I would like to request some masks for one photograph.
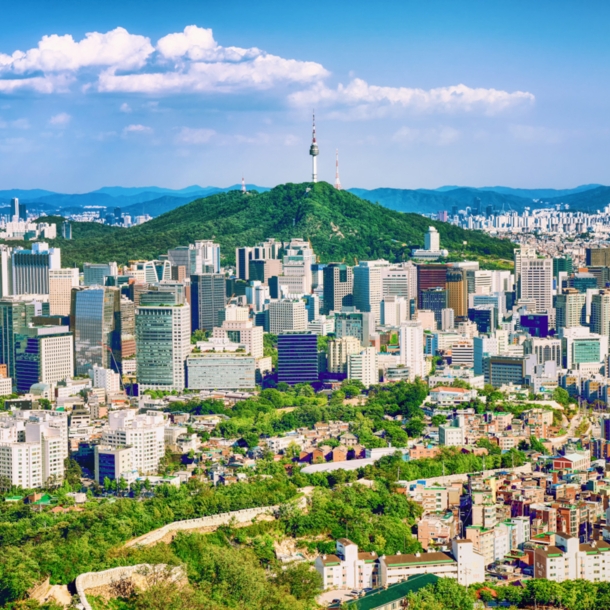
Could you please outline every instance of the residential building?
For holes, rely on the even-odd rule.
[[[400,356],[400,363],[409,369],[409,376],[412,382],[417,377],[423,378],[424,374],[423,334],[423,327],[420,321],[410,321],[401,325],[399,334]]]
[[[123,479],[127,482],[131,482],[137,472],[134,466],[134,448],[130,446],[122,446],[100,445],[96,444],[94,447],[94,471],[95,479],[98,484],[103,485],[107,477],[110,481]]]
[[[366,388],[379,383],[379,372],[377,362],[377,353],[375,348],[371,347],[363,350],[356,354],[352,354],[348,356],[348,360],[347,373],[348,379],[357,380],[361,382]]]
[[[520,299],[533,299],[535,302],[535,312],[547,312],[552,309],[553,301],[552,287],[553,283],[553,260],[546,258],[542,259],[536,258],[522,258],[521,263],[520,278],[519,282],[520,286]]]
[[[348,361],[350,356],[361,352],[362,348],[359,338],[347,336],[341,338],[329,341],[327,345],[327,353],[328,357],[327,366],[329,373],[347,374],[348,370]]]

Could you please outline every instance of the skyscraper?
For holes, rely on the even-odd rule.
[[[553,263],[552,259],[523,258],[519,261],[521,266],[520,273],[520,299],[534,299],[536,303],[536,312],[551,311],[553,298],[552,285]]]
[[[524,246],[522,245],[514,250],[514,265],[515,285],[517,294],[517,298],[522,298],[521,291],[521,276],[522,260],[526,258],[536,259],[536,250],[530,246]]]
[[[440,288],[445,290],[447,286],[447,276],[448,266],[444,264],[422,264],[417,266],[418,303],[418,308],[423,308],[422,303],[422,291],[432,288]]]
[[[56,248],[51,248],[43,241],[32,244],[32,250],[20,249],[14,250],[12,258],[13,282],[13,294],[49,294],[49,270],[61,269],[61,257],[60,250]]]
[[[562,294],[554,296],[553,302],[556,312],[556,328],[567,328],[586,325],[586,305],[587,295],[578,291],[574,288],[568,288],[563,290]]]
[[[118,267],[116,262],[112,262],[108,263],[99,264],[93,263],[83,263],[84,286],[91,286],[96,285],[103,286],[106,282],[106,277],[111,276],[115,277],[118,276]]]
[[[299,299],[285,299],[277,301],[271,301],[269,304],[268,316],[269,314],[269,332],[273,334],[278,334],[282,332],[297,331],[306,331],[308,323],[307,312],[305,308],[305,303]]]
[[[5,245],[0,245],[0,298],[13,294],[12,262],[12,257],[13,249]]]
[[[330,263],[324,269],[323,275],[324,279],[324,292],[323,313],[327,315],[332,311],[340,312],[343,306],[351,306],[353,302],[353,273],[352,268],[342,263]]]
[[[591,307],[590,328],[592,332],[601,335],[610,336],[610,290],[602,290],[598,294],[594,294],[592,298]]]
[[[442,322],[442,310],[447,308],[447,290],[442,288],[430,288],[421,291],[421,305],[422,309],[433,311],[435,316],[435,320],[439,328]]]
[[[221,314],[226,304],[225,283],[225,278],[223,274],[209,273],[201,274],[191,275],[191,325],[193,331],[201,329],[210,332],[216,327],[220,327],[222,323]]]
[[[121,371],[121,340],[120,317],[120,289],[113,287],[94,286],[90,287],[73,288],[70,315],[70,329],[74,335],[75,371],[77,375],[88,374],[89,369],[95,364],[101,367]]]
[[[468,301],[468,288],[467,283],[466,270],[458,268],[452,268],[447,270],[447,307],[453,309],[456,318],[463,318],[467,317]]]
[[[303,383],[310,383],[318,381],[319,374],[318,361],[317,335],[309,332],[301,333],[283,333],[278,336],[278,381],[290,384]]]
[[[72,288],[79,287],[79,272],[78,268],[68,268],[66,269],[53,269],[49,270],[49,295],[50,315],[70,316],[71,296]]]
[[[141,390],[152,389],[174,390],[181,391],[186,387],[185,362],[190,350],[191,324],[190,307],[178,293],[167,292],[163,295],[165,304],[159,306],[158,291],[141,294],[140,305],[136,310],[136,376]]]
[[[372,313],[376,322],[379,323],[381,318],[380,306],[383,296],[383,292],[382,279],[384,270],[390,266],[387,260],[377,260],[375,261],[361,261],[358,265],[353,268],[353,304],[359,311]]]
[[[409,377],[412,382],[417,377],[423,378],[424,374],[424,354],[423,327],[421,322],[413,321],[409,321],[401,325],[399,337],[400,353],[400,361],[409,371]]]

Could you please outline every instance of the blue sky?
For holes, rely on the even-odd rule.
[[[65,192],[85,192],[105,185],[182,187],[192,184],[225,186],[239,182],[243,173],[249,183],[268,185],[309,179],[310,110],[317,109],[320,179],[334,180],[334,152],[338,147],[344,187],[434,188],[445,184],[564,188],[586,183],[610,183],[609,145],[610,45],[607,34],[610,6],[607,2],[520,1],[505,3],[476,0],[448,1],[324,2],[160,1],[2,0],[0,51],[0,188],[44,188]]]

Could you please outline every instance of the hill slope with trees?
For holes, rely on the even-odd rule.
[[[492,262],[512,258],[513,246],[511,242],[493,238],[481,232],[465,230],[449,224],[430,220],[418,214],[404,214],[364,200],[346,191],[337,191],[328,183],[306,184],[282,184],[267,192],[242,194],[239,190],[217,194],[191,202],[141,225],[127,229],[108,227],[91,223],[73,223],[73,240],[54,239],[52,244],[62,248],[62,264],[82,266],[82,262],[106,262],[113,259],[122,264],[134,259],[152,259],[179,245],[185,245],[199,239],[212,239],[220,244],[224,263],[233,263],[236,246],[251,245],[270,237],[285,240],[295,237],[309,239],[322,262],[344,261],[351,265],[358,260],[381,258],[397,261],[409,259],[411,248],[423,247],[425,233],[431,225],[436,226],[441,236],[441,245],[457,257],[479,258]]]

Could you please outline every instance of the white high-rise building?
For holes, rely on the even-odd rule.
[[[387,326],[400,326],[401,324],[409,319],[409,303],[403,296],[385,296],[381,304],[381,324]]]
[[[270,302],[268,311],[269,319],[269,332],[273,334],[278,334],[283,332],[300,331],[306,331],[308,324],[307,312],[303,301],[298,299],[283,299],[285,300],[273,301]]]
[[[255,326],[252,321],[248,320],[243,321],[239,320],[226,320],[225,320],[220,328],[214,328],[213,333],[213,338],[225,338],[234,343],[243,344],[246,348],[247,352],[256,359],[264,357],[264,344],[263,339],[264,331],[262,326]]]
[[[12,257],[13,249],[5,245],[0,245],[0,298],[2,298],[13,294],[12,277]]]
[[[270,291],[268,285],[264,284],[258,280],[253,280],[246,288],[246,299],[248,304],[252,306],[253,312],[258,313],[264,311],[266,302],[270,300]]]
[[[400,363],[409,369],[409,375],[411,382],[417,377],[424,377],[424,350],[423,327],[422,323],[418,321],[409,321],[401,325],[400,330],[399,342],[400,348]]]
[[[379,383],[379,374],[378,370],[376,349],[372,347],[363,350],[357,354],[353,354],[348,357],[347,375],[348,379],[360,381],[366,388]]]
[[[362,346],[359,338],[348,336],[328,341],[327,347],[328,363],[328,371],[331,373],[348,373],[348,360],[351,355],[358,354],[362,351]]]
[[[440,249],[440,236],[437,229],[435,227],[431,226],[425,236],[425,250],[429,251],[438,252]]]
[[[12,260],[12,275],[13,293],[17,295],[24,294],[49,294],[49,270],[61,268],[61,253],[59,248],[50,248],[46,242],[34,242],[30,250],[17,248],[13,251]]]
[[[531,299],[535,300],[536,306],[536,311],[540,312],[551,311],[553,304],[553,292],[552,288],[553,276],[553,259],[521,258],[520,263],[520,298],[525,299]]]
[[[417,298],[417,267],[410,261],[382,269],[382,289],[383,297],[390,296],[403,296],[408,302]]]
[[[49,269],[49,306],[51,315],[70,316],[72,288],[79,286],[79,272],[78,268],[68,268],[64,269]]]
[[[597,294],[592,295],[590,325],[591,331],[600,335],[610,336],[610,290],[602,290]]]
[[[521,290],[521,283],[520,285],[522,262],[524,258],[536,258],[537,254],[535,248],[528,246],[522,246],[514,250],[514,276],[518,299],[522,297]]]
[[[441,329],[446,330],[453,329],[455,325],[455,316],[453,308],[444,308],[441,312]]]
[[[383,274],[383,270],[390,267],[389,262],[384,260],[377,260],[375,261],[361,261],[358,265],[353,268],[353,304],[358,311],[372,313],[376,323],[380,323],[380,304],[383,297],[382,280]]]
[[[155,474],[165,450],[164,442],[166,425],[163,415],[151,412],[144,415],[137,415],[137,409],[123,409],[109,413],[109,424],[103,435],[103,444],[109,445],[113,447],[122,447],[129,446],[133,447],[133,467],[138,470],[141,475]]]

